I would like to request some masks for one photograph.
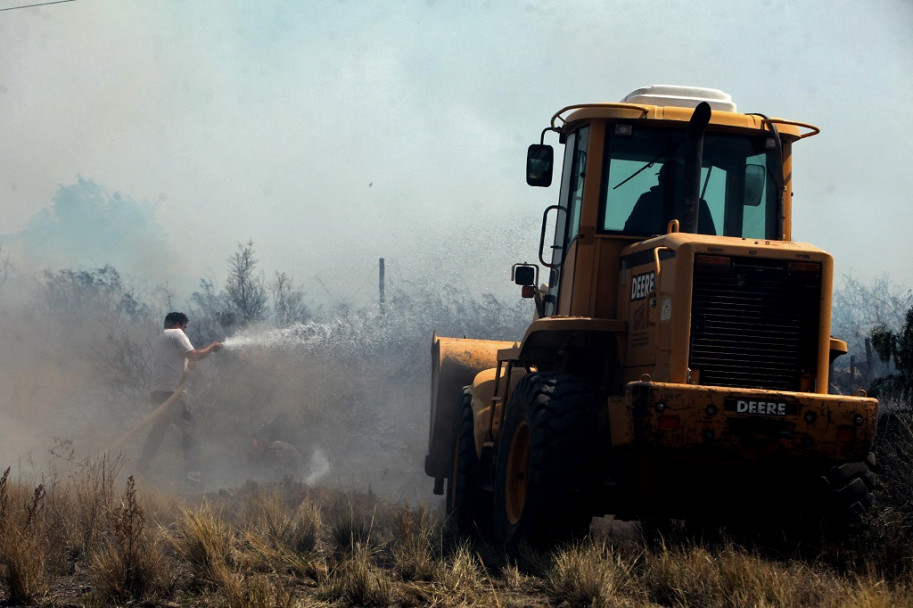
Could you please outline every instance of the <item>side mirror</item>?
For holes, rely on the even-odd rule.
[[[538,268],[534,265],[528,264],[515,264],[512,268],[512,273],[515,284],[523,286],[526,285],[535,285],[537,281]]]
[[[529,145],[527,159],[526,176],[527,184],[531,186],[543,187],[547,187],[551,185],[554,160],[554,152],[552,146],[541,144]]]
[[[764,188],[766,176],[766,168],[762,165],[748,164],[745,168],[744,191],[744,205],[755,207],[760,204]]]
[[[522,286],[522,298],[531,298],[535,296],[536,290],[536,284],[538,280],[538,267],[530,264],[515,264],[512,268],[512,275],[515,284]]]

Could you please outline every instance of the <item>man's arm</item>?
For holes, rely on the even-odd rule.
[[[219,351],[223,348],[223,344],[220,342],[213,342],[206,347],[185,352],[185,358],[195,362],[203,359],[213,352]]]

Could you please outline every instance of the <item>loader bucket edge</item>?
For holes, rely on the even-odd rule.
[[[432,366],[431,399],[428,454],[425,459],[425,473],[436,479],[435,490],[443,479],[450,476],[453,443],[457,410],[461,401],[463,387],[471,384],[476,373],[497,366],[497,350],[514,347],[515,342],[443,337],[433,335],[431,352]]]

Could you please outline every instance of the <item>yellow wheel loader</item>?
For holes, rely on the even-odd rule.
[[[791,238],[792,145],[819,132],[810,124],[738,111],[730,96],[715,89],[657,85],[635,90],[618,103],[579,104],[560,109],[527,154],[527,183],[534,187],[552,184],[555,149],[544,140],[555,133],[564,150],[558,201],[544,210],[538,264],[514,264],[511,278],[534,303],[534,318],[519,343],[433,336],[430,440],[424,467],[438,494],[446,494],[447,508],[460,528],[484,532],[502,543],[553,538],[585,531],[593,515],[611,514],[620,519],[667,518],[843,527],[872,504],[875,481],[872,451],[878,402],[864,395],[828,395],[830,363],[847,350],[845,341],[830,336],[833,261],[829,253]]]

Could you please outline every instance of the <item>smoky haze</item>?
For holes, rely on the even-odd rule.
[[[215,338],[224,339],[225,349],[199,362],[192,370],[185,397],[200,424],[206,490],[237,487],[249,480],[295,480],[337,488],[373,491],[388,499],[415,503],[431,501],[431,482],[421,472],[428,431],[430,326],[452,334],[506,338],[518,335],[531,314],[528,301],[500,302],[492,297],[445,297],[426,289],[389,285],[382,306],[323,309],[300,306],[280,326],[271,301],[255,322],[244,320],[241,309],[232,305],[226,284],[204,299],[199,292],[186,309],[191,319],[188,333],[199,348]],[[131,434],[155,406],[149,400],[150,340],[161,330],[163,315],[124,282],[113,266],[86,270],[62,270],[27,279],[14,273],[0,287],[0,309],[6,321],[0,329],[3,351],[0,372],[4,408],[0,409],[0,461],[24,475],[39,475],[61,457],[96,458],[106,454],[124,458],[124,473],[135,474],[135,461],[148,427]],[[182,459],[179,432],[173,427],[144,481],[180,490]],[[247,276],[256,288],[256,275]]]
[[[318,1],[314,3],[242,2],[76,2],[0,12],[0,132],[1,244],[7,251],[42,211],[53,209],[62,190],[86,180],[147,207],[167,234],[156,236],[154,252],[138,246],[136,270],[117,266],[124,275],[156,286],[166,281],[186,299],[200,277],[223,280],[225,252],[250,239],[259,244],[264,267],[284,270],[314,297],[337,302],[359,297],[362,305],[373,299],[377,257],[394,261],[407,281],[444,276],[479,292],[502,290],[511,262],[536,260],[537,230],[542,209],[555,200],[555,189],[529,189],[522,183],[525,152],[557,109],[579,102],[616,101],[635,88],[658,83],[706,86],[728,91],[741,110],[813,123],[823,132],[794,146],[795,238],[834,253],[838,271],[865,279],[890,274],[896,281],[913,285],[913,266],[897,263],[897,249],[913,220],[913,176],[902,153],[913,133],[913,115],[901,111],[913,96],[913,4],[905,0],[879,0],[875,2],[755,0],[729,12],[711,1],[491,3]],[[112,240],[107,257],[87,238],[68,263],[95,267],[123,254],[124,245]],[[40,270],[52,262],[40,257],[30,261]]]
[[[740,109],[816,124],[823,132],[794,146],[794,237],[834,253],[838,275],[913,285],[913,269],[901,248],[913,219],[913,174],[903,153],[913,133],[913,114],[904,111],[913,95],[913,4],[905,0],[859,2],[757,0],[723,11],[718,2],[398,2],[110,2],[81,1],[0,12],[0,201],[1,323],[0,460],[27,468],[61,438],[85,453],[101,451],[146,412],[148,343],[171,308],[191,313],[195,344],[236,335],[240,328],[218,324],[200,302],[222,291],[237,244],[253,242],[264,282],[284,272],[314,313],[291,339],[272,345],[251,340],[201,363],[189,388],[209,433],[206,456],[214,484],[245,476],[270,433],[300,449],[308,467],[319,447],[339,483],[382,484],[395,494],[430,485],[420,472],[427,434],[430,333],[514,339],[529,316],[508,278],[511,263],[536,260],[541,211],[556,200],[556,189],[530,189],[522,182],[525,153],[558,108],[581,102],[616,101],[635,88],[660,83],[715,87],[730,93]],[[379,317],[377,259],[386,259],[387,315]],[[334,338],[315,351],[306,345],[327,331]],[[158,466],[174,464],[174,442]]]

